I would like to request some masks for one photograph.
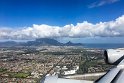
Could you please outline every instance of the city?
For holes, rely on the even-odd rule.
[[[97,49],[93,49],[83,48],[79,46],[42,46],[38,47],[15,47],[11,48],[11,47],[0,48],[0,78],[1,82],[13,82],[26,83],[24,82],[32,83],[36,83],[40,81],[44,75],[53,75],[57,74],[62,78],[68,78],[69,76],[73,76],[70,78],[77,79],[84,79],[95,80],[99,78],[103,74],[96,76],[92,76],[92,78],[84,78],[80,76],[78,76],[79,75],[94,73],[105,73],[111,66],[106,64],[104,61],[103,50]],[[77,75],[77,77],[75,76]]]

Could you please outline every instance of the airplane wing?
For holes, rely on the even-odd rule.
[[[111,69],[103,76],[98,80],[97,79],[96,83],[124,83],[124,60],[122,60],[122,62],[117,66]]]
[[[105,58],[106,63],[114,65],[117,65],[111,69],[104,75],[100,78],[94,82],[93,81],[79,80],[70,79],[58,78],[58,76],[46,76],[43,82],[40,83],[124,83],[124,49],[109,49],[105,51],[104,54],[106,58],[106,60]]]
[[[80,80],[69,79],[59,78],[58,78],[57,74],[56,76],[46,76],[46,77],[43,83],[93,83],[93,81]]]
[[[106,53],[104,53],[106,57],[107,60],[106,60],[108,64],[113,64],[114,65],[118,64],[118,65],[108,71],[106,74],[96,81],[96,83],[124,83],[124,49],[110,49],[106,51],[104,52]]]

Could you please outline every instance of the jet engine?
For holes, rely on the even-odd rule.
[[[109,49],[104,51],[104,54],[106,63],[113,65],[116,65],[121,62],[124,58],[124,49],[122,48],[118,48],[120,49]]]

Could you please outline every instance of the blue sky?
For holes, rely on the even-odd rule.
[[[84,23],[84,21],[86,21],[95,25],[96,24],[100,22],[107,22],[114,21],[118,18],[122,16],[124,13],[124,0],[0,0],[0,28],[2,29],[1,32],[4,33],[4,31],[7,33],[8,29],[10,30],[9,32],[13,31],[12,29],[16,30],[17,32],[20,30],[22,30],[21,35],[22,36],[23,29],[30,27],[37,27],[33,25],[39,25],[39,26],[44,24],[50,26],[59,26],[59,28],[63,28],[64,26],[72,24],[76,27],[77,23]],[[83,36],[87,34],[79,34],[75,33],[68,36],[72,38],[80,38],[82,39],[78,42],[85,42],[90,41],[91,43],[94,42],[98,42],[97,38],[96,41],[95,40],[91,40],[93,38],[95,39],[94,36]],[[103,38],[104,35],[100,36],[95,32],[95,37],[98,36],[98,39],[100,38],[104,40],[106,43],[106,41],[105,37],[107,38],[110,37],[110,39],[114,39],[113,38],[117,41],[119,38],[121,43],[123,40],[123,35],[122,33],[118,35],[107,35]],[[17,35],[14,35],[14,37],[6,37],[5,35],[1,35],[1,39],[22,39],[26,39],[25,37],[18,38]],[[45,34],[38,34],[38,35],[36,38],[41,37],[49,37],[47,36],[41,36]],[[27,37],[29,37],[29,33],[28,35],[26,34]],[[114,31],[117,33],[118,31],[119,30]],[[108,39],[110,43],[112,41]],[[36,37],[32,37],[31,35],[31,38],[35,38]],[[64,37],[65,38],[68,35],[64,36]],[[7,31],[5,31],[5,29],[7,29]],[[59,37],[60,38],[61,38],[60,34]],[[92,38],[90,40],[89,39],[89,38]],[[42,27],[43,26],[39,27],[42,28]],[[23,37],[25,35],[24,33]],[[116,37],[118,38],[114,38],[114,37]],[[81,30],[82,32],[82,27]],[[34,33],[32,32],[31,32],[30,33]],[[20,33],[19,36],[20,37]],[[63,38],[63,34],[62,37]]]
[[[104,5],[99,7],[89,8],[88,6],[95,2],[100,1],[102,0],[0,0],[0,26],[18,27],[23,26],[32,26],[32,24],[41,24],[56,25],[63,26],[67,24],[75,24],[79,22],[87,21],[89,22],[96,23],[102,21],[108,21],[113,20],[120,16],[124,14],[124,0],[121,0],[114,3]]]

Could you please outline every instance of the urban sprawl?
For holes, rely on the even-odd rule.
[[[92,49],[74,46],[45,46],[37,47],[33,46],[27,47],[19,46],[17,47],[1,47],[0,50],[0,83],[37,83],[45,77],[43,76],[52,75],[57,75],[61,78],[81,79],[96,80],[100,75],[96,77],[94,76],[87,78],[88,77],[82,78],[84,77],[79,75],[82,75],[96,73],[103,73],[107,71],[111,66],[106,64],[104,61],[103,50],[99,49]]]

